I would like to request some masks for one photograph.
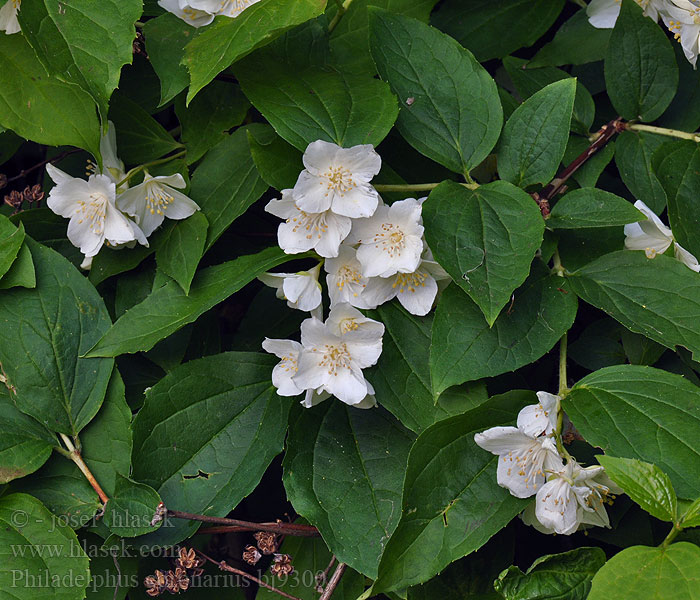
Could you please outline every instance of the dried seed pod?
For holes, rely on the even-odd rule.
[[[290,555],[284,554],[274,554],[273,559],[273,563],[270,568],[271,572],[279,578],[290,575],[295,570],[291,562],[292,559]]]
[[[251,565],[255,565],[259,561],[262,556],[256,547],[252,545],[249,545],[245,547],[242,557],[244,561]]]
[[[269,555],[275,553],[278,548],[278,538],[275,533],[261,531],[254,534],[258,547],[264,555]]]

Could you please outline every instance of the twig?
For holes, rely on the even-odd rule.
[[[426,183],[424,184],[377,184],[373,186],[378,192],[400,192],[405,191],[409,192],[414,191],[431,191],[440,185],[440,183]],[[469,189],[476,189],[480,186],[475,183],[461,183],[459,184]]]
[[[61,160],[69,155],[83,151],[79,148],[68,150],[60,154],[49,159],[45,159],[30,167],[22,170],[19,174],[6,180],[8,184],[14,181],[25,177],[29,173],[35,170],[44,166],[49,163],[57,162]]]
[[[291,595],[268,584],[254,576],[244,571],[231,566],[223,561],[220,562],[215,560],[198,550],[195,551],[197,553],[210,562],[218,566],[222,570],[236,574],[250,580],[267,589],[291,600],[300,600],[299,598]]]
[[[561,173],[539,192],[534,192],[532,196],[538,204],[543,215],[545,218],[549,213],[549,202],[562,188],[566,182],[591,156],[604,147],[613,136],[626,128],[626,124],[621,117],[617,117],[602,127],[593,137],[593,141],[588,148],[564,169]]]
[[[328,600],[331,596],[335,590],[347,566],[345,563],[339,563],[329,583],[326,587],[324,591],[319,600]]]
[[[323,588],[327,582],[327,577],[330,570],[335,563],[336,559],[336,555],[333,555],[328,565],[324,570],[324,571],[316,575],[317,591],[322,594]]]
[[[627,123],[625,125],[625,129],[636,131],[644,131],[660,135],[682,139],[686,139],[695,142],[700,142],[700,133],[693,133],[672,129],[648,125],[643,124]]]
[[[78,467],[95,491],[103,504],[107,503],[109,499],[83,460],[80,454],[80,450],[75,447],[69,437],[62,433],[58,433],[68,449],[68,456]]]
[[[258,523],[228,518],[221,518],[195,514],[174,510],[168,510],[168,516],[176,518],[185,519],[227,526],[207,528],[201,532],[214,533],[220,533],[238,531],[266,531],[281,534],[302,537],[321,537],[317,528],[309,525],[296,524],[290,523]]]

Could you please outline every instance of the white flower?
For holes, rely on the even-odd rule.
[[[609,28],[613,28],[619,15],[621,6],[620,0],[591,0],[586,9],[589,21],[592,26],[605,29]],[[643,9],[645,15],[657,22],[659,13],[665,2],[664,0],[635,0],[638,5]]]
[[[695,67],[700,49],[700,4],[687,0],[669,0],[665,9],[662,13],[662,19],[668,28],[674,35],[675,39],[679,41],[686,57],[689,62]]]
[[[199,210],[199,206],[187,196],[173,188],[185,188],[186,184],[182,175],[178,173],[170,176],[159,176],[153,177],[146,171],[143,182],[119,194],[116,201],[118,208],[133,217],[147,237],[162,223],[165,217],[178,220],[191,216],[195,211]]]
[[[282,198],[278,200],[271,200],[264,209],[269,213],[287,220],[278,227],[278,244],[288,255],[307,251],[313,249],[323,257],[337,257],[341,242],[347,237],[351,229],[351,218],[337,215],[330,211],[318,213],[308,213],[299,209],[293,198],[292,190],[282,190]]]
[[[20,32],[21,30],[17,16],[17,14],[20,8],[21,0],[7,0],[0,10],[0,31],[5,31],[6,34],[14,34]]]
[[[609,519],[604,506],[605,497],[610,493],[618,493],[622,492],[605,476],[603,467],[599,466],[584,468],[571,459],[564,468],[553,474],[537,493],[535,505],[535,515],[540,524],[548,531],[564,535],[569,535],[575,532],[581,523],[599,526],[609,527]]]
[[[326,259],[324,266],[327,273],[326,281],[332,308],[336,303],[348,303],[353,306],[366,309],[376,308],[378,304],[366,301],[363,293],[370,280],[362,275],[362,268],[356,257],[356,250],[347,244],[341,244],[337,257]]]
[[[311,389],[328,392],[349,405],[358,405],[374,391],[363,376],[362,369],[375,365],[381,353],[384,327],[380,322],[371,328],[365,323],[358,325],[357,330],[350,330],[340,336],[337,324],[325,324],[313,317],[301,323],[301,342],[303,347],[294,381],[297,386],[303,389]]]
[[[186,3],[191,7],[214,15],[221,15],[229,17],[236,17],[248,7],[260,1],[261,0],[190,0]]]
[[[47,204],[54,213],[70,219],[67,232],[68,239],[88,258],[96,255],[105,243],[114,246],[136,241],[148,246],[146,238],[140,228],[117,209],[115,205],[115,184],[108,176],[100,174],[91,175],[87,181],[69,176],[49,163],[46,168],[49,175],[56,184],[49,193]]]
[[[431,309],[437,295],[438,289],[437,281],[451,278],[438,263],[434,261],[428,250],[415,271],[411,273],[398,273],[389,277],[374,277],[370,279],[363,296],[364,301],[372,307],[380,305],[396,297],[402,305],[409,313],[420,316],[426,315]]]
[[[175,15],[193,27],[201,27],[210,24],[213,20],[215,15],[211,13],[193,7],[191,2],[180,0],[158,0],[158,5],[167,11]]]
[[[295,273],[264,273],[257,278],[267,285],[277,290],[277,298],[286,299],[288,307],[308,312],[312,311],[320,306],[322,300],[321,287],[318,281],[320,266],[320,262],[312,270]]]
[[[664,225],[655,213],[643,202],[637,200],[634,206],[647,217],[647,220],[629,224],[624,226],[625,240],[625,247],[630,250],[644,250],[647,258],[652,259],[658,254],[662,254],[673,244],[675,257],[695,272],[700,272],[700,265],[695,257],[677,243],[674,238],[671,229]]]
[[[351,332],[354,342],[359,343],[366,343],[372,345],[383,336],[384,330],[384,324],[364,316],[360,311],[348,304],[344,303],[337,303],[331,308],[329,316],[325,323],[330,332],[341,337]],[[381,351],[381,343],[378,349],[377,359]]]
[[[357,253],[357,258],[363,269],[362,273],[366,277],[388,277],[397,273],[413,273],[418,269],[424,247],[421,213],[421,205],[417,200],[410,198],[395,203],[390,206],[380,205],[371,218],[358,220],[353,223],[352,240],[360,244]]]
[[[369,182],[381,169],[381,159],[371,145],[360,145],[345,149],[335,144],[317,140],[309,145],[304,153],[303,160],[306,169],[302,171],[293,189],[294,198],[299,209],[309,213],[320,213],[329,210],[339,215],[355,218],[370,217],[375,211],[379,202],[379,195]]]
[[[523,432],[530,436],[549,435],[555,430],[557,424],[557,420],[560,404],[560,397],[540,390],[537,394],[539,403],[534,405],[529,405],[525,407],[519,412],[517,420],[517,427]]]
[[[117,156],[116,132],[114,124],[111,120],[108,123],[108,129],[106,134],[102,134],[100,140],[100,153],[102,157],[103,167],[101,171],[99,171],[96,163],[91,160],[88,161],[87,170],[87,174],[102,174],[108,176],[117,185],[126,178],[124,163]],[[127,181],[117,188],[117,193],[129,187]]]

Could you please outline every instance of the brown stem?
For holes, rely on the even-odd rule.
[[[289,594],[270,585],[250,574],[244,571],[231,566],[223,561],[220,562],[215,560],[198,550],[196,550],[197,553],[210,562],[218,566],[222,570],[236,574],[250,580],[267,589],[291,600],[301,600],[297,597]]]
[[[586,150],[582,153],[564,169],[561,173],[539,192],[532,193],[533,197],[540,207],[542,214],[546,217],[549,213],[549,202],[561,189],[570,177],[594,154],[605,146],[614,135],[624,130],[626,125],[624,121],[621,117],[617,117],[606,124],[593,136],[594,140]]]
[[[318,529],[313,526],[289,523],[257,523],[228,518],[221,518],[195,514],[174,510],[168,510],[168,515],[175,518],[186,519],[225,526],[223,527],[213,527],[200,530],[200,533],[220,533],[240,531],[266,531],[280,534],[303,537],[321,537]]]
[[[328,565],[324,570],[324,571],[316,575],[317,590],[319,593],[323,593],[323,588],[327,582],[327,578],[328,574],[335,563],[336,559],[336,555],[333,555]]]
[[[49,163],[57,162],[61,160],[69,155],[83,151],[80,149],[71,149],[49,159],[44,160],[26,169],[24,169],[17,175],[7,180],[7,183],[10,183],[14,181],[25,177],[29,173],[35,170],[44,166]]]
[[[329,583],[326,587],[324,591],[319,600],[328,600],[331,596],[335,590],[347,566],[345,563],[339,563]]]
[[[59,434],[68,450],[68,456],[77,466],[98,495],[102,503],[106,504],[109,499],[82,458],[79,449],[75,447],[69,437],[62,433]]]

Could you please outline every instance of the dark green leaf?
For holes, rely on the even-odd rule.
[[[110,96],[118,84],[122,66],[132,61],[135,32],[134,23],[141,15],[143,3],[139,0],[63,0],[59,3],[52,0],[29,0],[23,4],[18,15],[22,31],[49,72],[64,80],[79,85],[95,99],[102,115],[105,120]]]
[[[622,328],[621,336],[625,354],[631,364],[652,366],[662,355],[666,351],[665,347],[641,335],[633,333],[627,329]]]
[[[645,220],[645,216],[628,201],[609,192],[594,188],[582,188],[568,193],[558,201],[546,222],[548,227],[555,229],[562,229],[597,228],[615,225],[622,225]]]
[[[123,315],[89,352],[89,356],[117,356],[121,354],[149,350],[158,342],[187,324],[194,321],[205,312],[237,291],[260,274],[288,260],[288,256],[275,246],[253,255],[247,255],[225,263],[204,269],[195,276],[188,296],[178,284],[172,281],[155,290],[142,302]]]
[[[104,524],[114,533],[122,537],[133,537],[154,531],[161,525],[162,521],[156,518],[157,507],[162,503],[160,497],[154,489],[147,485],[133,481],[117,473],[115,488],[113,493],[105,505]]]
[[[426,229],[426,239],[436,259],[457,283],[480,307],[489,325],[493,324],[503,307],[509,302],[512,293],[527,277],[534,254],[542,242],[544,223],[537,205],[528,194],[506,182],[498,181],[470,190],[459,184],[447,181],[433,190],[423,206],[423,217]]]
[[[672,102],[659,120],[659,126],[690,132],[696,131],[700,126],[700,72],[686,59],[681,43],[673,44],[676,55],[676,60],[679,67],[679,83],[678,90]]]
[[[252,158],[245,128],[240,128],[209,151],[197,168],[193,176],[190,196],[201,208],[209,223],[209,227],[205,249],[209,249],[231,223],[245,212],[250,205],[260,198],[267,188],[267,184],[260,178]]]
[[[0,71],[0,124],[21,136],[36,142],[53,146],[72,145],[85,149],[95,156],[99,155],[100,126],[97,117],[95,104],[91,96],[75,84],[64,83],[49,77],[23,35],[1,35],[0,40],[0,62],[3,67]]]
[[[214,81],[209,85],[185,108],[184,101],[176,103],[176,111],[182,127],[182,133],[181,138],[187,150],[187,164],[191,164],[199,160],[206,152],[224,139],[228,131],[242,122],[247,114],[250,104],[237,85],[228,82]]]
[[[183,60],[190,72],[191,82],[187,98],[187,103],[220,72],[236,61],[262,45],[267,44],[290,28],[320,15],[325,8],[326,0],[296,0],[292,3],[285,0],[262,0],[248,8],[234,19],[222,17],[198,34],[185,48],[185,56]]]
[[[156,260],[159,268],[167,275],[176,281],[183,289],[185,293],[189,293],[191,283],[204,250],[207,237],[208,222],[203,213],[196,211],[193,215],[175,224],[167,238],[159,246],[156,252]]]
[[[661,214],[666,206],[666,195],[662,186],[652,168],[651,158],[653,153],[664,141],[663,137],[644,132],[624,131],[617,138],[615,144],[615,162],[621,177],[627,187],[636,199],[641,200],[657,214]]]
[[[626,549],[612,557],[598,572],[594,578],[588,600],[607,600],[611,598],[644,598],[644,600],[697,600],[700,587],[700,547],[687,542],[678,542],[666,548],[658,547],[634,546]]]
[[[25,234],[24,228],[21,221],[18,228],[14,225],[4,216],[0,214],[0,279],[9,271],[17,256],[24,240]]]
[[[498,458],[476,446],[473,434],[487,427],[509,423],[522,406],[533,401],[533,392],[513,392],[491,399],[480,407],[464,414],[440,421],[423,432],[411,448],[404,486],[403,507],[399,524],[387,545],[380,564],[378,577],[373,592],[398,590],[427,581],[453,561],[478,549],[523,509],[526,502],[516,498],[496,483],[495,471]]]
[[[404,138],[421,153],[456,172],[466,174],[485,159],[493,148],[499,136],[502,124],[502,110],[495,83],[473,56],[452,38],[414,19],[372,8],[370,12],[370,47],[380,75],[387,82],[398,97],[401,108],[397,122],[398,128]]]
[[[537,183],[546,184],[554,177],[564,154],[568,139],[576,89],[576,81],[569,78],[548,85],[533,95],[515,110],[505,125],[499,147],[498,160],[498,170],[502,178],[522,188]]]
[[[639,333],[669,348],[681,345],[692,351],[696,357],[700,355],[700,327],[694,315],[696,310],[700,312],[700,279],[681,262],[663,255],[658,256],[652,260],[647,259],[644,252],[620,251],[605,255],[582,268],[568,278],[574,292],[585,301],[604,311],[635,333]]]
[[[496,4],[491,0],[446,0],[432,17],[432,24],[452,36],[464,46],[474,53],[475,57],[481,62],[494,58],[501,58],[520,48],[533,45],[549,28],[554,22],[564,6],[564,0],[501,0]],[[512,26],[517,22],[517,27]]]
[[[615,142],[609,141],[604,147],[593,154],[578,168],[572,176],[572,179],[578,183],[580,187],[595,187],[601,175],[613,158],[615,146]],[[590,143],[588,136],[587,137],[572,134],[569,138],[562,162],[563,165],[568,166],[584,152],[588,150]]]
[[[433,326],[430,362],[434,393],[438,394],[449,386],[486,377],[499,375],[516,369],[535,361],[551,349],[558,340],[570,327],[575,317],[577,308],[576,298],[561,278],[548,276],[542,267],[515,293],[512,306],[495,321],[490,329],[478,307],[460,289],[453,285],[446,289],[438,305]]]
[[[256,486],[270,462],[282,449],[290,401],[277,395],[270,381],[271,368],[275,363],[274,357],[249,353],[224,353],[190,362],[174,370],[147,392],[146,402],[134,421],[133,477],[155,488],[168,508],[223,517],[233,508]],[[183,520],[171,520],[151,538],[160,545],[176,543],[195,532],[200,523]]]
[[[40,501],[26,494],[12,494],[0,497],[0,538],[5,558],[0,565],[0,588],[7,597],[18,600],[35,599],[39,597],[37,581],[51,582],[40,593],[41,597],[59,600],[82,600],[90,579],[89,560],[71,529],[56,520]],[[11,554],[14,547],[20,556]],[[45,549],[41,555],[34,550]]]
[[[654,120],[664,112],[674,97],[678,84],[678,69],[672,47],[665,33],[650,19],[643,15],[642,9],[633,0],[625,0],[622,4],[621,11],[611,35],[605,62],[605,78],[608,94],[615,108],[621,116],[627,119],[639,119],[649,122]]]
[[[36,267],[37,287],[31,290],[16,288],[3,292],[3,300],[0,304],[0,360],[13,399],[21,411],[34,417],[49,429],[75,436],[96,414],[103,400],[112,369],[113,360],[79,358],[109,329],[110,320],[103,302],[91,284],[65,259],[55,252],[28,239]]]
[[[33,288],[36,286],[36,276],[31,253],[27,244],[23,244],[19,251],[16,259],[7,272],[0,280],[0,290],[16,287]]]
[[[537,559],[524,574],[517,566],[512,566],[500,574],[494,585],[505,600],[585,600],[590,590],[592,578],[606,562],[605,553],[599,548],[581,547],[564,553],[543,556]]]
[[[644,510],[653,516],[664,521],[675,522],[677,518],[677,498],[669,477],[655,465],[635,459],[619,458],[611,456],[597,456],[598,461],[605,469],[606,474],[623,489],[626,494]]]
[[[391,92],[387,84],[368,75],[349,75],[334,70],[311,67],[302,70],[290,68],[288,64],[280,62],[274,57],[265,58],[257,54],[236,65],[235,72],[247,97],[272,125],[280,136],[302,152],[311,142],[321,139],[346,147],[362,144],[378,145],[388,133],[397,118],[398,110],[396,98]]]
[[[338,560],[375,579],[379,561],[385,546],[400,519],[402,487],[409,450],[415,437],[390,415],[381,409],[359,410],[345,405],[334,398],[313,409],[299,409],[291,425],[285,460],[285,486],[289,498],[296,510],[318,528]]]
[[[700,496],[700,441],[696,433],[700,425],[700,389],[682,377],[656,368],[631,365],[620,365],[599,370],[585,377],[576,384],[564,400],[563,407],[578,430],[589,443],[603,449],[608,455],[638,459],[655,464],[669,476],[679,496],[683,498],[695,498]]]
[[[300,173],[304,168],[301,152],[286,142],[276,134],[272,127],[257,127],[248,129],[248,136],[250,151],[260,176],[268,185],[280,191],[294,186]]]

